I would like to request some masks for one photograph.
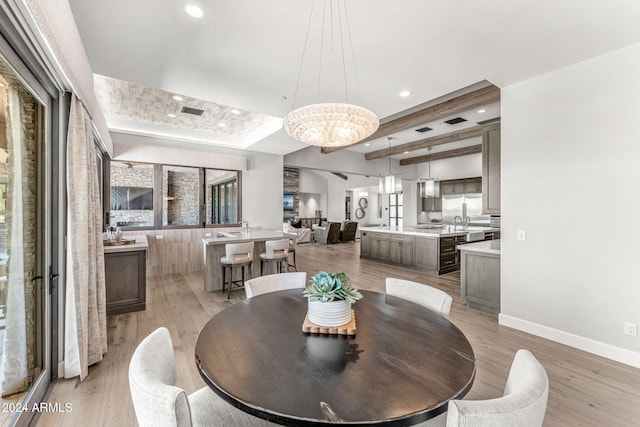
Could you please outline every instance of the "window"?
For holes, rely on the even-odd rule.
[[[225,224],[239,224],[241,213],[241,197],[240,172],[173,165],[163,165],[124,161],[110,161],[108,185],[109,192],[105,209],[110,225],[119,226],[126,229],[137,228],[188,227],[215,226]]]
[[[206,169],[206,186],[205,190],[206,194],[206,224],[232,224],[239,223],[238,212],[238,173],[234,171],[230,171]]]
[[[200,224],[200,170],[197,168],[170,166],[162,165],[163,189],[163,195],[162,222],[163,226],[174,225],[196,225]]]
[[[403,193],[394,193],[390,195],[389,208],[389,224],[392,226],[397,226],[402,224],[403,214]]]

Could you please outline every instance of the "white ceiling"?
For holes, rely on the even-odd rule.
[[[155,113],[163,115],[167,104],[151,102],[153,93],[178,94],[195,103],[215,106],[225,112],[236,108],[248,114],[252,126],[258,122],[279,121],[292,107],[312,0],[199,0],[205,12],[204,18],[196,19],[183,13],[184,0],[69,0],[94,73],[115,79],[115,86],[128,86],[140,91],[120,91],[117,99],[109,89],[98,93],[101,104],[107,106],[107,122],[111,128],[125,129],[131,133],[160,135],[180,141],[190,141],[284,154],[306,147],[280,130],[253,144],[275,127],[242,137],[230,129],[248,129],[242,121],[223,132],[209,121],[209,127],[193,122],[180,126],[166,120],[146,120]],[[346,0],[360,93],[359,99],[349,100],[371,109],[382,119],[485,80],[501,87],[640,41],[640,0],[524,0],[516,1],[494,0]],[[409,130],[394,135],[394,146],[474,125],[478,121],[499,116],[499,104],[493,104],[482,115],[473,110],[460,115],[469,121],[452,127],[439,122],[428,124],[435,129],[424,134]],[[304,79],[317,72],[317,48],[308,48],[295,107],[316,102],[315,87]],[[127,94],[141,93],[137,106],[149,112],[141,117],[126,114]],[[386,138],[349,149],[362,153],[388,147]],[[435,147],[433,152],[457,148],[453,144]],[[405,99],[397,96],[400,90],[410,90],[413,94]],[[393,157],[402,158],[425,154],[414,152]],[[320,26],[313,21],[310,43],[314,40],[313,31]],[[144,93],[149,93],[149,104],[145,105]]]

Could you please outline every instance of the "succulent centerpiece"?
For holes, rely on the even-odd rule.
[[[308,297],[308,316],[310,321],[317,325],[326,326],[340,326],[349,322],[351,318],[351,304],[362,298],[362,294],[356,289],[351,286],[351,282],[345,273],[328,273],[324,271],[320,271],[310,279],[310,284],[304,289],[303,296]]]

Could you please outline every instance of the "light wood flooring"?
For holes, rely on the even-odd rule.
[[[549,401],[544,426],[640,426],[640,370],[537,337],[498,325],[496,317],[468,309],[459,295],[459,273],[438,276],[431,276],[359,259],[359,242],[325,246],[306,245],[297,247],[298,269],[313,274],[319,270],[344,271],[359,288],[383,292],[385,277],[396,277],[428,284],[444,290],[454,298],[449,319],[463,331],[472,344],[477,361],[477,376],[467,399],[487,399],[500,396],[515,352],[520,348],[530,349],[546,368],[550,381]],[[50,396],[50,402],[72,403],[73,410],[68,413],[44,413],[38,421],[37,426],[131,426],[136,424],[128,386],[127,371],[130,357],[138,343],[158,326],[165,326],[170,330],[174,344],[178,370],[178,385],[190,392],[205,386],[198,373],[194,361],[194,347],[199,330],[214,314],[244,297],[244,290],[235,290],[230,301],[220,293],[204,293],[202,274],[183,274],[147,278],[147,311],[108,317],[108,352],[102,362],[90,368],[89,376],[81,383],[76,379],[57,381]]]

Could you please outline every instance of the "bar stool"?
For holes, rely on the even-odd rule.
[[[222,268],[222,291],[225,292],[226,282],[226,272],[228,267],[230,269],[227,298],[230,298],[231,287],[234,285],[239,288],[243,288],[245,280],[245,267],[251,267],[253,258],[254,246],[254,242],[247,242],[245,243],[225,244],[225,256],[220,259],[220,261]],[[240,267],[242,271],[242,280],[233,280],[233,271],[234,267]],[[249,273],[251,272],[251,268],[249,268]]]
[[[261,263],[261,267],[260,272],[263,276],[263,271],[264,263],[267,262],[269,267],[273,262],[275,265],[275,273],[281,272],[283,265],[285,273],[288,269],[289,239],[287,238],[282,240],[266,241],[265,244],[266,252],[260,253]]]
[[[293,268],[297,273],[296,256],[296,248],[297,244],[298,236],[297,234],[289,233],[285,233],[285,236],[289,238],[289,255],[292,255],[293,261],[288,263],[288,267],[290,267],[286,270],[289,271],[289,268]]]

